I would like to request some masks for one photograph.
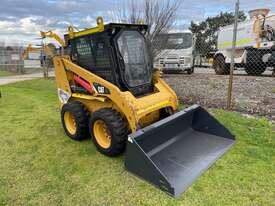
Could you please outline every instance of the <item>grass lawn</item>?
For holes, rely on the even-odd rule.
[[[4,70],[0,70],[0,77],[10,76],[15,75],[17,74]]]
[[[131,206],[142,205],[180,205],[185,206],[203,205],[216,206],[227,205],[268,206],[275,205],[275,126],[264,119],[259,120],[246,118],[237,113],[227,112],[220,110],[215,110],[215,116],[236,135],[237,142],[235,146],[201,177],[178,199],[174,199],[154,187],[130,174],[124,170],[123,157],[115,158],[108,158],[98,153],[90,140],[75,142],[66,137],[61,126],[55,84],[52,80],[35,80],[12,84],[1,87],[2,93],[0,104],[0,205],[95,205],[102,206],[127,205]]]

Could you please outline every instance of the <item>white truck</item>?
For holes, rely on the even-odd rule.
[[[188,74],[192,74],[194,72],[193,45],[193,36],[191,32],[185,32],[181,33],[173,33],[163,34],[159,35],[159,43],[161,47],[161,50],[157,57],[155,61],[155,65],[160,68],[160,70],[164,73],[174,73],[185,72],[185,70]]]
[[[275,15],[267,16],[270,10],[268,9],[257,9],[249,12],[250,16],[250,19],[245,21],[238,24],[237,32],[236,49],[234,54],[235,66],[237,68],[244,68],[247,74],[252,75],[260,75],[265,71],[267,67],[274,67],[275,63]],[[231,52],[232,47],[233,31],[234,25],[223,27],[218,31],[218,52],[214,55],[213,66],[215,70],[216,74],[225,75],[230,73]]]

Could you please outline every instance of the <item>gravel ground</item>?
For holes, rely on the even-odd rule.
[[[228,76],[223,76],[215,75],[213,69],[201,68],[196,68],[195,73],[191,75],[181,74],[163,74],[163,77],[166,81],[176,92],[182,102],[188,105],[197,104],[210,108],[226,108],[228,81]],[[234,76],[233,93],[233,109],[244,113],[262,116],[265,116],[274,121],[275,119],[275,77],[271,76],[272,71],[266,71],[263,76],[256,77],[248,76],[242,71],[235,71],[236,75]],[[20,75],[0,78],[0,85],[43,77],[43,73],[35,73],[37,74]],[[50,72],[50,76],[54,76],[54,72]]]
[[[166,81],[176,92],[182,102],[189,105],[196,103],[209,108],[226,108],[228,81],[228,76],[222,76],[216,75],[211,72],[200,72],[203,70],[197,70],[194,74],[190,75],[180,74],[164,74],[163,77]],[[270,75],[256,77],[239,74],[234,76],[233,91],[233,110],[249,114],[253,114],[261,116],[265,116],[271,120],[275,120],[275,78]]]

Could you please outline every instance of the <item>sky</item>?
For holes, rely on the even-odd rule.
[[[25,45],[30,42],[34,44],[41,40],[36,40],[39,35],[39,31],[53,30],[60,34],[64,34],[68,25],[72,24],[78,28],[81,29],[95,26],[95,20],[97,16],[102,16],[106,22],[110,21],[111,13],[124,5],[127,0],[2,0],[0,3],[0,44],[20,43]],[[174,29],[178,31],[185,30],[187,29],[191,21],[199,22],[210,16],[215,16],[221,12],[234,11],[235,0],[182,0],[181,5],[178,11],[175,27]],[[240,9],[246,12],[252,9],[261,8],[270,8],[272,13],[275,13],[275,0],[240,0]],[[135,0],[141,2],[143,0]]]

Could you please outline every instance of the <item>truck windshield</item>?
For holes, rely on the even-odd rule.
[[[134,87],[142,85],[148,83],[150,83],[151,79],[150,65],[149,62],[148,54],[144,37],[138,32],[136,31],[123,31],[117,40],[119,51],[124,61],[125,67],[125,79],[130,87]]]
[[[163,34],[159,36],[159,40],[158,40],[161,45],[162,45],[163,49],[187,49],[191,47],[192,47],[192,34],[190,33],[176,33],[174,34]]]

